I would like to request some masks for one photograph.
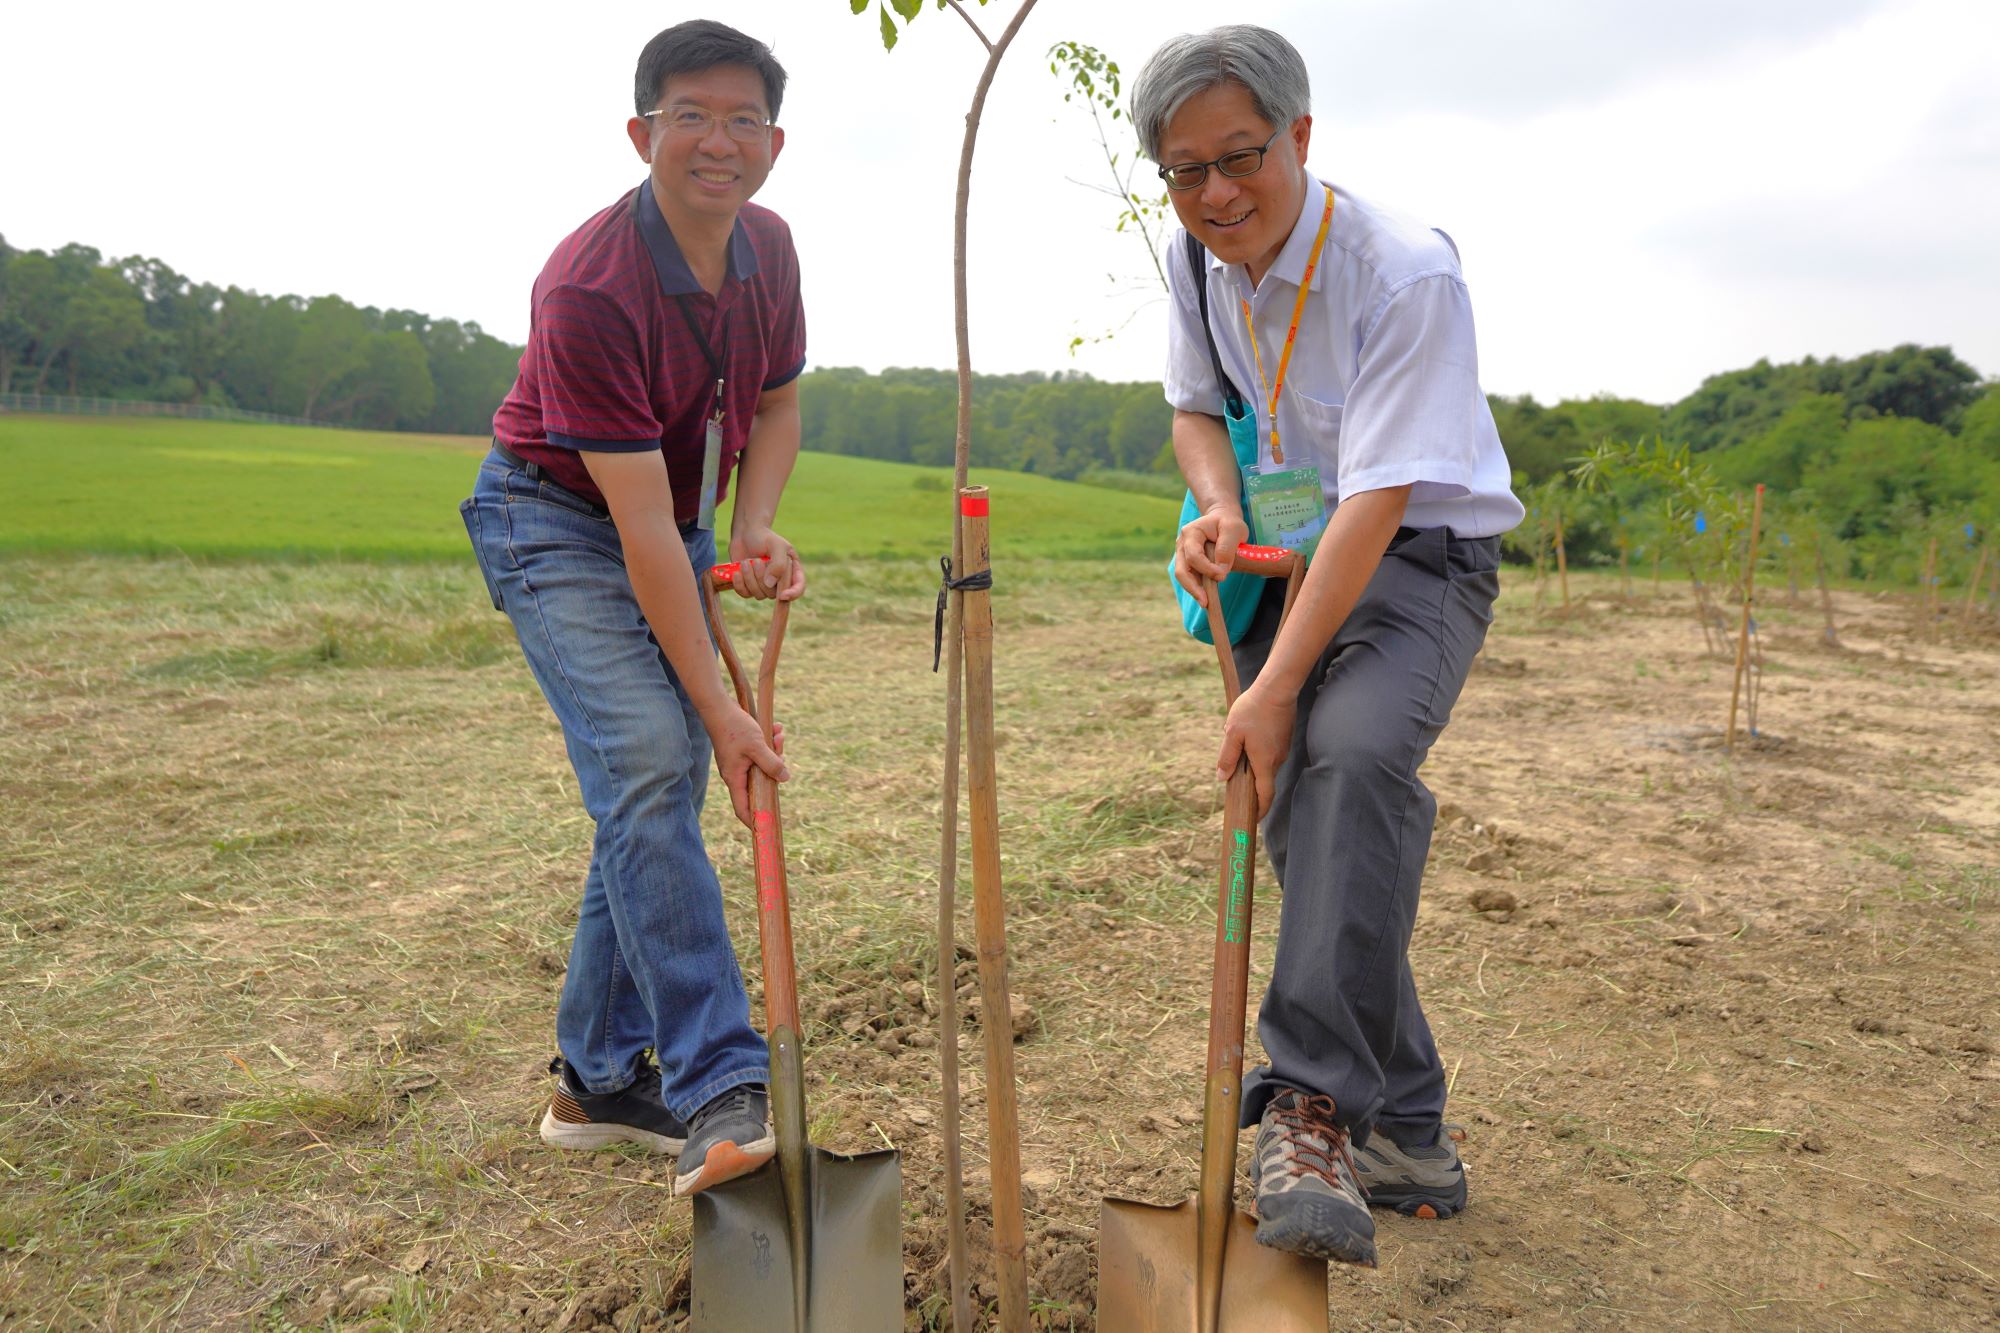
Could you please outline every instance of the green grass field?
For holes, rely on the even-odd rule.
[[[469,553],[456,510],[487,447],[483,439],[144,418],[68,418],[0,416],[0,467],[29,502],[0,528],[0,551],[120,553],[228,558],[459,560]],[[948,548],[949,474],[944,470],[821,454],[804,454],[789,489],[777,526],[809,558],[928,558]],[[1172,500],[1015,473],[975,471],[973,480],[993,487],[993,540],[1017,553],[1072,558],[1165,556],[1176,513]]]

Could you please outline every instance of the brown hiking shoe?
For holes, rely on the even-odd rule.
[[[1284,1087],[1271,1099],[1262,1116],[1253,1154],[1258,1218],[1257,1238],[1260,1244],[1318,1259],[1375,1266],[1374,1225],[1350,1155],[1347,1132],[1334,1123],[1335,1104],[1331,1098]]]

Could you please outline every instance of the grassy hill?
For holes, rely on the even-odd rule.
[[[178,554],[211,558],[458,560],[470,555],[456,510],[488,445],[481,439],[162,419],[0,416],[0,472],[25,500],[0,527],[0,551]],[[777,525],[809,558],[930,558],[949,548],[948,471],[810,452],[802,456]],[[1021,474],[975,470],[973,480],[993,487],[992,530],[995,547],[1019,555],[1108,558],[1166,556],[1177,510],[1169,500]]]

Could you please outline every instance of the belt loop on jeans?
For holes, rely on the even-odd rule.
[[[538,465],[523,459],[495,437],[492,443],[492,450],[508,465],[523,472],[532,480],[538,482],[544,480],[544,470]]]

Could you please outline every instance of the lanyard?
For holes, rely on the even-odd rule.
[[[1280,358],[1276,383],[1272,384],[1266,381],[1250,305],[1246,298],[1241,303],[1260,381],[1268,391],[1271,422],[1271,453],[1273,462],[1282,465],[1285,461],[1279,437],[1277,407],[1311,284],[1329,231],[1334,209],[1334,195],[1331,187],[1327,185],[1325,206],[1312,251],[1303,273],[1291,322]]]
[[[724,416],[723,393],[725,378],[723,361],[711,345],[705,331],[696,317],[690,301],[683,295],[676,300],[687,326],[695,339],[715,379],[714,422],[719,424]],[[725,314],[722,331],[724,347],[728,341],[728,318]]]

